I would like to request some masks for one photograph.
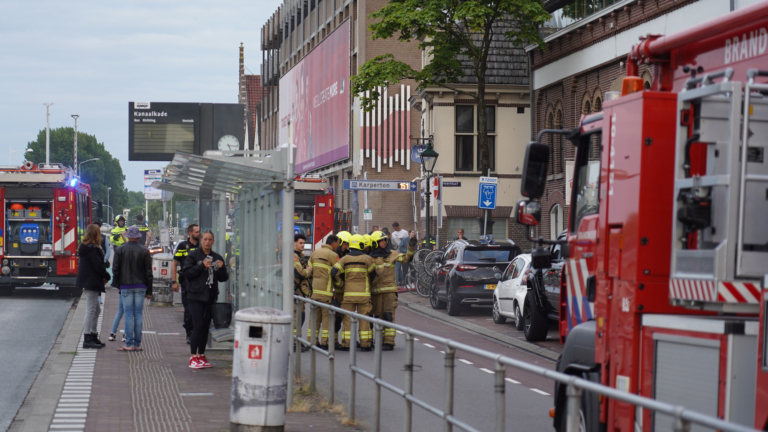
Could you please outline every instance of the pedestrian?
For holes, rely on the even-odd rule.
[[[138,214],[135,218],[136,223],[132,226],[136,226],[139,230],[142,236],[140,238],[138,242],[141,246],[148,247],[152,236],[149,235],[149,229],[148,225],[144,222],[144,218],[142,214]]]
[[[394,324],[398,290],[396,283],[395,270],[395,263],[408,263],[414,254],[417,241],[415,238],[409,239],[407,253],[400,253],[390,249],[390,245],[386,236],[381,232],[376,232],[371,235],[374,244],[374,248],[371,254],[376,268],[376,276],[371,287],[371,299],[374,316]],[[396,329],[388,327],[384,329],[382,350],[387,351],[394,350]]]
[[[340,259],[333,267],[331,271],[331,276],[337,284],[341,283],[343,277],[344,289],[344,296],[340,307],[345,310],[363,315],[367,315],[371,310],[370,287],[370,275],[375,272],[375,266],[371,257],[363,252],[364,237],[356,233],[350,239],[349,254]],[[372,332],[368,321],[360,320],[359,325],[359,334],[361,351],[371,351]],[[349,315],[343,315],[342,343],[338,351],[349,351],[352,337],[350,327],[351,320]]]
[[[308,266],[308,260],[304,254],[304,246],[306,243],[306,236],[300,233],[294,235],[294,295],[301,296],[306,298],[311,296],[312,292],[311,288],[309,284],[309,279],[312,273],[312,268]],[[304,303],[300,301],[300,306],[294,300],[294,335],[299,334],[304,322]],[[301,344],[301,348],[302,352],[308,351],[310,347]]]
[[[370,231],[369,235],[373,233],[374,232],[379,230],[379,226],[374,225],[372,228],[371,233]]]
[[[398,222],[396,221],[392,223],[393,230],[390,237],[390,242],[389,242],[391,250],[399,251],[400,247],[400,244],[408,239],[408,232],[401,228]],[[396,276],[397,286],[403,286],[402,268],[401,264],[397,261],[395,268],[395,272]],[[375,244],[374,247],[375,250]]]
[[[314,251],[309,258],[309,266],[312,270],[312,292],[311,299],[326,304],[331,304],[333,297],[333,283],[330,273],[333,266],[339,261],[339,257],[334,251],[338,246],[339,238],[332,234],[326,238],[326,242],[321,248]],[[318,346],[322,349],[328,350],[329,326],[329,318],[328,309],[320,308],[317,314],[315,328],[320,337],[316,339]],[[311,340],[311,327],[308,331],[308,339]]]
[[[105,284],[111,279],[104,263],[104,257],[101,247],[101,235],[98,225],[93,224],[86,227],[86,232],[78,249],[79,264],[76,282],[76,287],[85,291],[86,301],[86,309],[83,333],[84,333],[83,348],[101,348],[105,345],[98,340],[97,323],[100,310],[98,299],[105,290]]]
[[[121,351],[142,351],[141,344],[143,325],[143,311],[144,299],[151,298],[153,281],[152,260],[148,249],[138,244],[141,234],[137,227],[133,226],[126,231],[127,242],[115,250],[115,254],[113,270],[113,286],[119,287],[125,315],[125,324],[126,344],[117,350]]]
[[[457,236],[454,240],[454,241],[459,240],[468,240],[464,235],[464,230],[463,228],[459,228],[457,231]]]
[[[186,335],[186,343],[191,344],[190,340],[194,327],[188,303],[186,284],[182,274],[180,272],[184,265],[187,257],[191,252],[199,248],[199,244],[200,230],[198,224],[190,224],[187,229],[188,233],[188,238],[178,244],[174,253],[174,260],[171,266],[172,284],[172,290],[175,292],[181,292],[181,299],[184,310],[183,319],[183,325]]]
[[[115,219],[116,225],[111,231],[111,242],[114,250],[123,245],[126,241],[126,233],[127,229],[125,226],[126,220],[123,215],[118,215]]]
[[[212,250],[215,235],[207,229],[202,235],[200,242],[200,247],[188,253],[182,269],[182,276],[186,282],[185,289],[187,290],[188,304],[193,322],[193,332],[191,338],[190,349],[191,355],[188,367],[195,369],[209,368],[213,366],[206,359],[205,352],[209,330],[212,318],[213,306],[217,300],[219,293],[217,282],[225,282],[229,279],[226,264],[222,256]]]

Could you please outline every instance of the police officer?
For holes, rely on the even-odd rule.
[[[119,215],[115,217],[116,225],[111,231],[111,242],[114,249],[116,249],[127,241],[126,235],[127,227],[125,227],[126,220],[123,215]]]
[[[312,253],[309,259],[309,265],[312,269],[312,292],[311,299],[327,304],[331,304],[333,296],[333,283],[330,274],[332,267],[339,261],[339,257],[334,251],[339,242],[339,238],[334,235],[329,235],[326,239],[326,243]],[[317,341],[319,347],[328,350],[329,325],[328,316],[328,310],[324,308],[319,308],[315,329],[320,332],[320,337]],[[311,340],[311,328],[308,328],[308,339]]]
[[[388,238],[382,231],[375,231],[371,236],[374,243],[371,255],[376,266],[376,275],[371,292],[372,298],[373,315],[386,321],[395,323],[395,310],[397,306],[397,291],[395,263],[407,264],[414,254],[417,241],[415,237],[410,239],[407,253],[401,253],[391,250]],[[388,351],[394,350],[396,330],[392,328],[385,328],[382,349]]]
[[[150,242],[151,237],[149,235],[149,229],[148,225],[144,221],[144,217],[140,214],[135,217],[135,222],[134,226],[138,228],[141,235],[138,241],[139,244],[145,247],[148,247]]]
[[[370,278],[375,276],[375,266],[371,257],[363,253],[364,239],[360,234],[352,235],[349,244],[349,254],[340,259],[333,267],[330,274],[338,284],[344,278],[344,295],[340,308],[363,315],[369,314],[371,308],[370,299]],[[370,324],[366,321],[360,321],[359,334],[361,351],[371,351],[372,333],[370,329]],[[349,351],[351,342],[350,317],[344,314],[343,320],[342,343],[338,350],[343,351]]]
[[[181,282],[181,297],[184,310],[183,324],[186,334],[186,342],[190,345],[190,340],[193,330],[193,323],[188,304],[185,280],[179,276],[178,272],[183,266],[189,253],[199,248],[200,244],[199,240],[200,234],[200,230],[198,224],[190,224],[187,229],[188,233],[188,238],[184,241],[180,242],[174,252],[174,259],[171,270],[173,283],[172,290],[179,293]]]
[[[306,241],[306,235],[298,233],[294,235],[294,294],[306,297],[310,297],[312,293],[309,283],[309,279],[312,274],[312,268],[305,264],[303,252]],[[298,310],[299,306],[294,301],[294,334],[299,334],[304,321],[303,317],[304,313],[303,309],[304,303],[301,301],[301,311]],[[302,344],[301,347],[302,352],[309,350],[309,347]]]

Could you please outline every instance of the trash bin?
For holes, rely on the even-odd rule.
[[[230,420],[230,431],[280,432],[284,430],[288,376],[289,348],[292,344],[291,325],[293,316],[280,310],[263,307],[255,307],[238,311],[235,315],[235,340],[234,344]]]
[[[152,258],[153,276],[153,289],[150,305],[171,306],[173,302],[173,293],[171,284],[172,280],[171,269],[171,264],[173,260],[173,255],[166,253],[154,254]]]

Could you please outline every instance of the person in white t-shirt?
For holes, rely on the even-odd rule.
[[[391,235],[391,246],[393,250],[397,250],[399,246],[403,241],[407,242],[409,238],[409,233],[405,230],[400,228],[399,222],[393,222],[392,225],[393,231]],[[397,262],[396,265],[396,278],[398,286],[404,286],[404,281],[402,267],[401,263]]]

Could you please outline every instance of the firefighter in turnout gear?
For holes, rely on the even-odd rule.
[[[371,257],[363,253],[364,238],[357,234],[351,237],[349,244],[349,254],[340,259],[333,267],[331,275],[337,283],[344,279],[344,295],[340,308],[363,315],[367,314],[371,311],[370,296],[370,288],[371,278],[375,277],[375,266]],[[371,351],[372,334],[369,321],[359,321],[359,338],[362,351]],[[347,315],[343,315],[342,345],[337,349],[341,351],[348,351],[353,342],[350,327],[351,318]]]
[[[116,225],[111,231],[111,237],[110,241],[115,249],[122,245],[126,242],[126,235],[127,227],[125,226],[126,220],[123,215],[118,215],[115,219]]]
[[[296,234],[294,237],[294,295],[306,297],[311,297],[312,291],[309,283],[309,279],[312,273],[312,268],[307,266],[306,258],[303,254],[306,237],[304,234]],[[299,334],[304,321],[304,313],[303,308],[299,312],[299,307],[294,301],[294,334]],[[302,352],[309,350],[309,347],[302,344],[301,347]],[[301,306],[305,305],[302,301]]]
[[[376,277],[372,285],[371,294],[373,313],[375,317],[394,323],[398,294],[397,290],[395,266],[396,263],[407,264],[414,254],[417,241],[415,237],[410,239],[407,253],[401,253],[391,250],[388,238],[383,232],[377,231],[371,234],[373,245],[371,256],[376,267]],[[392,328],[384,328],[382,351],[390,351],[394,349],[396,331]]]
[[[370,255],[372,248],[372,240],[370,235],[366,234],[363,235],[364,241],[364,252],[369,255]]]
[[[339,238],[334,235],[329,235],[326,239],[326,243],[321,248],[314,251],[310,256],[308,265],[312,270],[312,292],[311,299],[327,304],[331,304],[333,297],[333,282],[330,274],[333,266],[339,261],[339,257],[333,250],[338,246]],[[328,350],[329,324],[329,313],[327,309],[319,308],[317,315],[315,326],[316,331],[320,332],[320,336],[317,340],[318,347]],[[311,326],[308,326],[307,335],[308,340],[311,340]]]
[[[349,253],[349,243],[352,235],[346,231],[341,231],[336,234],[339,239],[339,245],[335,251],[340,260]],[[343,288],[343,281],[341,284],[334,287],[334,297],[332,303],[333,306],[340,307],[343,300],[344,286]],[[336,314],[335,319],[335,331],[337,335],[341,329],[343,318],[341,314]]]

